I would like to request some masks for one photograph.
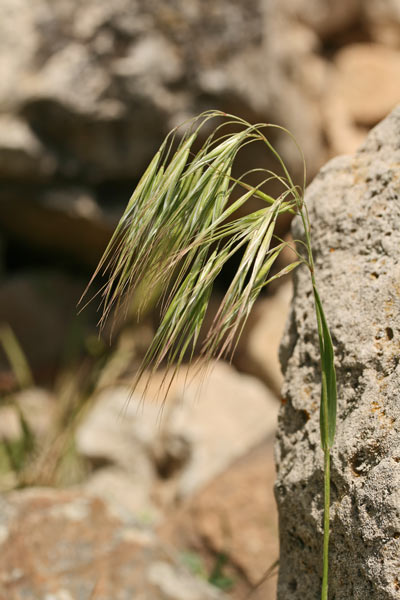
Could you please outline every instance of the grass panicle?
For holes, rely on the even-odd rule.
[[[226,293],[200,353],[205,359],[229,355],[237,333],[242,327],[261,289],[273,278],[268,276],[286,243],[275,244],[274,231],[278,217],[285,212],[297,213],[301,205],[303,190],[294,184],[281,158],[265,135],[266,130],[277,126],[262,124],[252,125],[239,118],[216,111],[210,111],[193,120],[178,144],[174,144],[177,131],[171,132],[154,157],[134,192],[92,279],[100,274],[109,278],[100,293],[102,313],[100,327],[110,317],[113,309],[115,314],[127,309],[131,293],[139,287],[144,299],[160,286],[164,291],[161,299],[162,322],[144,360],[140,373],[149,368],[157,369],[164,360],[169,365],[181,361],[197,342],[214,282],[228,260],[238,252],[243,252],[238,271]],[[238,178],[232,176],[233,165],[239,151],[253,142],[264,143],[267,150],[274,155],[281,172],[277,174],[267,169],[254,169]],[[198,151],[193,150],[202,129],[207,127],[211,118],[219,122]],[[253,197],[265,202],[264,207],[250,214],[237,216],[239,211]],[[272,197],[263,189],[273,178],[282,189],[277,199]],[[256,172],[261,180],[258,185],[250,185],[247,178]],[[274,274],[274,279],[291,269],[285,269],[282,273]]]
[[[304,158],[293,136],[284,128],[270,124],[251,124],[240,118],[217,111],[208,111],[188,122],[180,135],[177,127],[168,135],[140,180],[112,237],[88,287],[99,274],[108,280],[100,290],[101,328],[110,316],[127,310],[132,293],[139,290],[145,300],[160,288],[161,323],[138,371],[136,384],[145,372],[151,373],[163,363],[177,370],[184,358],[193,356],[215,281],[226,263],[235,255],[240,255],[239,267],[223,297],[210,328],[201,345],[200,356],[204,360],[231,356],[239,335],[261,290],[269,283],[304,263],[309,269],[313,288],[321,358],[321,402],[320,409],[321,443],[325,455],[324,556],[322,600],[327,600],[328,572],[330,450],[334,441],[336,410],[336,382],[332,341],[315,280],[308,212],[303,200],[306,179]],[[271,271],[287,243],[276,235],[275,230],[279,217],[286,213],[299,216],[303,222],[304,236],[293,249],[297,259],[278,272]],[[290,136],[299,151],[304,168],[304,178],[301,186],[294,183],[282,158],[271,142],[269,133],[278,131]],[[254,142],[263,148],[276,163],[276,170],[257,168],[236,177],[234,167],[238,153]],[[261,208],[245,214],[241,209],[252,199],[260,200]],[[279,192],[272,197],[267,189],[271,181]]]

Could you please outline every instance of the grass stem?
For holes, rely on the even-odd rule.
[[[328,448],[324,450],[324,528],[323,551],[323,576],[322,583],[321,600],[328,600],[328,584],[329,562],[329,546],[330,524],[330,450]]]

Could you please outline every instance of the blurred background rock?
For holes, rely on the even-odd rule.
[[[256,428],[241,415],[240,402],[232,403],[222,442],[208,457],[207,415],[199,416],[197,405],[182,416],[174,409],[159,431],[143,437],[139,410],[127,430],[124,447],[109,415],[111,400],[135,368],[152,333],[156,315],[151,306],[139,326],[130,318],[109,344],[109,331],[97,338],[95,303],[77,317],[77,302],[140,175],[169,129],[206,109],[217,108],[252,121],[274,122],[290,129],[305,152],[309,181],[329,157],[354,151],[367,134],[400,100],[400,3],[396,0],[169,0],[113,0],[2,0],[0,8],[0,315],[2,347],[0,351],[1,431],[1,488],[7,489],[20,485],[80,485],[97,492],[111,488],[125,490],[132,514],[148,514],[152,529],[176,508],[176,531],[163,527],[163,536],[195,547],[205,564],[209,579],[216,568],[222,586],[226,567],[234,573],[224,578],[231,597],[242,597],[277,557],[276,525],[267,525],[268,533],[254,533],[254,520],[246,517],[262,509],[264,490],[244,501],[238,480],[242,473],[244,489],[249,486],[241,459],[255,465],[272,464],[271,444],[267,440],[274,428],[281,379],[276,352],[290,301],[290,281],[260,300],[247,326],[233,363],[243,376],[230,367],[218,366],[208,392],[218,402],[232,383],[249,410],[262,411],[264,426]],[[221,496],[224,485],[233,485],[231,507],[224,507],[226,528],[219,507],[214,528],[202,518],[191,543],[182,533],[183,521],[200,512]],[[275,142],[295,176],[300,179],[302,167],[293,146],[278,137]],[[260,161],[256,155],[243,156],[243,169]],[[104,419],[112,431],[92,433]],[[228,567],[214,561],[227,553]],[[200,422],[199,430],[189,428],[190,419]],[[100,449],[105,435],[110,444],[104,452]],[[282,223],[282,235],[288,235],[289,222]],[[264,397],[264,415],[257,396]],[[116,500],[103,493],[104,503]]]

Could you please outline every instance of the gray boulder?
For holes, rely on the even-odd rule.
[[[393,600],[400,597],[400,274],[399,250],[400,244],[400,106],[369,134],[366,142],[355,155],[336,158],[324,167],[309,188],[306,197],[310,213],[317,279],[335,346],[339,394],[337,434],[333,450],[331,510],[330,583],[330,598],[337,600]],[[285,379],[276,445],[277,476],[276,495],[279,511],[281,552],[278,600],[320,599],[323,499],[323,464],[319,432],[319,409],[320,377],[318,343],[309,276],[304,268],[296,272],[294,299],[290,319],[281,348],[281,358]],[[302,235],[298,222],[294,225],[295,238]]]
[[[10,162],[6,176],[44,178],[58,176],[64,179],[83,180],[95,185],[105,180],[134,179],[140,175],[167,131],[185,119],[211,106],[220,106],[252,116],[257,110],[256,102],[248,99],[247,86],[241,80],[241,75],[248,70],[248,63],[240,57],[259,50],[262,33],[262,1],[254,0],[245,3],[223,0],[218,7],[207,6],[207,11],[199,0],[167,5],[159,1],[144,3],[134,0],[99,1],[61,0],[54,2],[47,0],[4,0],[0,9],[0,68],[2,75],[0,88],[0,138],[0,155],[7,164],[0,168],[0,178]],[[3,132],[6,126],[11,133],[12,144]]]

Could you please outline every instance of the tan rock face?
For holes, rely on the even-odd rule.
[[[359,15],[362,0],[285,0],[279,3],[285,6],[285,10],[290,14],[294,16],[300,21],[305,23],[322,37],[331,36],[340,32],[352,25]]]
[[[350,116],[356,124],[367,127],[373,126],[387,115],[396,105],[400,100],[400,53],[393,49],[377,44],[354,44],[345,47],[336,54],[334,61],[337,71],[334,87],[332,93],[340,95],[343,103],[347,109]]]
[[[147,391],[146,402],[137,394],[129,400],[129,388],[123,387],[102,393],[93,409],[79,427],[76,439],[79,452],[90,460],[118,466],[137,480],[137,469],[143,469],[139,478],[143,486],[151,483],[154,460],[164,477],[174,474],[174,495],[179,498],[192,495],[275,431],[278,406],[274,395],[256,378],[237,373],[234,368],[221,361],[212,364],[207,373],[194,376],[195,370],[180,369],[163,407],[161,403],[163,396],[160,386],[164,378],[164,373],[153,376]]]
[[[394,48],[400,49],[400,3],[396,0],[379,0],[379,2],[375,0],[365,0],[363,6],[365,17],[368,23],[372,38],[379,43],[385,44]]]
[[[110,512],[107,506],[100,500],[81,493],[40,489],[14,493],[0,503],[1,526],[0,533],[0,544],[2,559],[0,569],[0,595],[1,599],[50,598],[60,600],[91,600],[97,597],[106,600],[129,600],[142,598],[148,600],[217,600],[223,597],[216,589],[188,574],[171,559],[155,540],[151,533],[134,525],[124,523]]]
[[[238,461],[166,521],[160,530],[161,538],[172,543],[180,550],[194,550],[204,555],[223,553],[228,557],[229,564],[238,570],[232,576],[237,582],[232,598],[244,599],[247,585],[247,592],[259,583],[278,557],[277,521],[275,501],[273,494],[273,484],[275,473],[271,441],[266,441]],[[273,576],[262,583],[252,597],[267,600],[274,600],[276,591],[276,580]],[[241,587],[239,581],[244,576]]]
[[[364,43],[346,45],[335,54],[331,68],[323,104],[325,127],[332,154],[347,154],[356,150],[363,141],[369,128],[377,123],[386,116],[400,100],[400,52],[396,49],[389,48],[380,44]]]

